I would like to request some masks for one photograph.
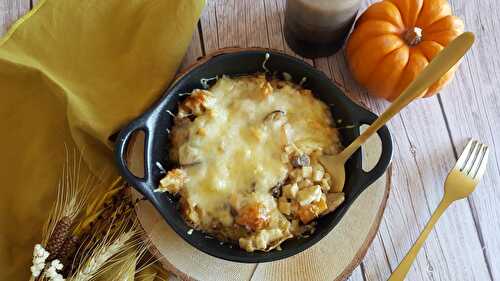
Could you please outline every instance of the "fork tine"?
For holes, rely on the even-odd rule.
[[[486,169],[488,160],[489,151],[489,147],[486,145],[484,145],[481,152],[481,156],[477,162],[479,162],[478,166],[474,171],[472,175],[475,180],[480,180],[484,173]]]
[[[462,170],[464,166],[466,161],[470,156],[469,156],[471,153],[472,143],[475,142],[472,138],[467,144],[456,163],[455,166],[456,169]]]
[[[483,148],[486,146],[482,143],[478,142],[477,146],[475,150],[476,153],[471,158],[472,160],[467,160],[468,169],[464,169],[464,173],[468,176],[473,177],[474,173],[478,168],[481,163],[482,156],[483,152]],[[470,164],[468,163],[471,162]]]
[[[463,172],[467,175],[470,171],[478,155],[479,150],[481,143],[480,145],[479,141],[475,140],[472,145],[472,148],[468,158],[466,159],[465,164],[461,170]]]

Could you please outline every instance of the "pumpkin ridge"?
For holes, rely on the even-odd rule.
[[[446,18],[447,16],[443,17],[442,17],[435,20],[431,22],[427,23],[425,24],[427,25],[420,27],[424,30],[428,29],[429,27],[438,22]]]
[[[392,36],[389,41],[392,41],[393,43],[377,50],[376,55],[367,59],[365,54],[374,52],[372,46],[377,46],[381,44],[375,40],[384,40],[383,36],[378,36],[373,38],[369,41],[361,46],[354,52],[350,52],[348,59],[349,59],[350,63],[351,70],[356,69],[365,65],[364,72],[357,72],[353,71],[356,80],[361,81],[367,81],[369,78],[369,74],[372,74],[375,69],[373,66],[379,63],[379,60],[383,59],[386,55],[394,50],[406,45],[402,42],[398,36],[392,35],[385,35],[388,36]],[[367,60],[371,62],[367,64]]]
[[[402,15],[400,10],[399,9],[395,4],[390,1],[386,0],[383,1],[374,3],[369,7],[363,13],[356,24],[361,23],[368,21],[377,20],[388,21],[395,26],[399,28],[405,28]],[[393,11],[398,14],[391,17],[383,18],[380,17],[380,14],[374,14],[370,13],[377,9],[373,8],[376,7],[380,10],[379,6],[383,6],[385,5],[389,5],[392,11]],[[398,22],[394,17],[398,17],[400,21],[400,25]]]
[[[410,67],[410,62],[412,61],[411,57],[416,55],[412,53],[420,53],[426,60],[428,65],[429,61],[430,62],[422,51],[415,47],[409,47],[410,49],[410,53],[408,57],[408,61],[407,61],[405,66],[403,69],[402,68],[401,75],[405,74],[408,67]],[[394,89],[396,89],[401,88],[403,82],[406,82],[402,79],[400,79],[398,83],[396,85]],[[421,96],[423,96],[427,95],[428,91],[428,89],[427,89],[423,95]],[[399,94],[398,92],[396,97],[399,96],[400,92]],[[395,97],[391,99],[392,102],[395,98]],[[428,88],[431,88],[434,85],[430,85],[432,86]],[[405,86],[407,87],[409,84]],[[401,89],[404,90],[404,89],[405,88]]]
[[[409,47],[404,44],[402,44],[402,45],[389,52],[383,56],[374,64],[374,68],[373,69],[369,74],[369,76],[372,76],[373,73],[375,73],[378,67],[387,57],[388,56],[398,50],[404,47],[408,48]],[[404,70],[408,64],[409,62],[409,58],[405,64],[405,67],[402,69]],[[401,73],[400,76],[402,73],[401,71]]]
[[[405,16],[405,12],[407,11],[403,11],[400,6],[401,4],[399,0],[385,0],[385,1],[390,3],[394,5],[399,13],[404,27],[408,26],[406,22],[407,20]]]
[[[423,0],[422,3],[421,7],[420,8],[417,13],[417,16],[415,18],[415,22],[413,23],[414,27],[418,27],[420,26],[417,26],[418,19],[419,19],[422,13],[425,1],[426,0]],[[421,28],[423,29],[423,27],[420,27]]]
[[[420,52],[427,58],[428,62],[430,62],[434,57],[437,53],[435,54],[431,57],[430,57],[419,47],[418,47]],[[421,42],[420,45],[424,44],[426,42],[433,42],[431,43],[436,44],[440,46],[444,49],[444,45],[443,45],[436,41],[430,40],[425,40]]]
[[[432,42],[439,45],[440,46],[444,48],[446,47],[442,44],[436,41],[432,40],[424,40],[420,43],[428,42]]]
[[[358,29],[357,27],[357,32],[351,34],[347,45],[348,53],[350,54],[356,52],[362,45],[357,43],[364,41],[370,40],[376,38],[380,36],[386,36],[391,35],[399,37],[402,32],[400,28],[389,21],[380,20],[372,20],[359,24]],[[393,31],[387,30],[382,31],[379,33],[375,33],[371,32],[370,27],[372,23],[385,23],[394,29]],[[363,35],[363,38],[358,38],[360,33]],[[355,45],[355,47],[351,46]]]
[[[432,41],[437,42],[442,45],[446,45],[450,43],[453,39],[460,35],[463,32],[449,31],[443,31],[439,32],[430,34],[427,35],[427,40],[425,41]]]
[[[431,22],[429,19],[421,19],[422,15],[421,13],[417,19],[416,23],[421,23],[419,27],[423,29],[424,30],[431,25],[440,20],[450,15],[453,15],[450,13],[446,14],[443,14],[438,17],[434,18]],[[433,0],[425,0],[423,5],[422,6],[421,12],[423,12],[426,4],[429,5],[439,5],[436,3],[435,4]],[[440,2],[441,5],[445,5],[450,9],[449,5],[448,0],[438,0],[440,1],[436,1],[436,2]],[[426,14],[425,14],[424,16],[431,16]]]
[[[404,44],[383,56],[375,65],[374,69],[370,74],[370,76],[373,76],[373,74],[379,67],[388,56],[401,49],[402,48],[406,48],[410,49],[412,47],[409,47]],[[396,80],[400,80],[401,76],[408,65],[410,60],[410,55],[408,55],[408,59],[405,63],[405,65],[399,73],[400,74],[396,77]],[[392,94],[392,92],[388,92],[386,93],[382,93],[382,97],[386,99],[390,99],[389,98]],[[393,92],[397,87],[398,82],[397,84],[396,82],[392,88]],[[371,83],[370,79],[367,83],[367,85]],[[410,52],[410,50],[407,51]]]
[[[385,0],[394,4],[397,8],[401,15],[403,22],[405,28],[410,28],[415,27],[418,19],[423,8],[425,0],[420,1],[410,0],[407,1],[403,0]],[[419,7],[418,3],[422,3]]]
[[[389,0],[385,1],[385,2],[389,3],[395,7],[397,12],[398,12],[399,18],[401,19],[402,27],[405,28],[405,24],[404,20],[405,22],[403,15],[400,10],[399,7],[392,1]]]
[[[374,22],[381,22],[386,23],[392,26],[395,30],[399,30],[397,32],[395,31],[396,32],[385,31],[386,33],[384,34],[396,34],[400,32],[405,29],[400,27],[399,27],[392,22],[388,20],[380,19],[371,19],[371,20],[360,23],[359,27],[364,26],[362,25],[367,25]]]
[[[448,30],[450,29],[450,26],[446,25],[442,26],[439,28],[436,27],[436,25],[443,23],[447,23],[456,21],[456,17],[451,15],[449,15],[438,20],[433,22],[433,23],[428,25],[425,30],[426,33],[433,33]]]
[[[387,36],[396,36],[399,38],[400,36],[399,34],[389,33],[385,33],[387,34],[383,34],[371,37],[368,39],[367,40],[365,44],[366,44],[367,44],[371,41],[380,37]],[[364,44],[362,44],[355,48],[350,50],[349,52],[351,57],[355,55],[355,54]],[[405,45],[404,41],[401,39],[403,41],[403,45]]]

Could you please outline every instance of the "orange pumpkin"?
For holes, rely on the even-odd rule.
[[[356,80],[368,89],[371,94],[391,101],[395,99],[421,71],[437,53],[443,49],[447,44],[463,32],[463,22],[458,18],[452,15],[450,6],[446,0],[385,0],[373,4],[361,15],[347,43],[346,53],[349,66]],[[430,96],[438,92],[452,77],[457,65],[428,89],[422,96]]]

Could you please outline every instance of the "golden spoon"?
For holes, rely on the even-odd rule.
[[[323,155],[319,160],[330,174],[332,178],[332,192],[342,192],[345,182],[345,163],[361,146],[367,139],[375,133],[394,116],[398,113],[412,101],[418,97],[428,88],[445,74],[462,58],[472,45],[474,41],[474,34],[470,32],[465,32],[459,36],[433,58],[432,60],[417,77],[387,109],[384,113],[369,126],[365,131],[340,153],[336,155]]]

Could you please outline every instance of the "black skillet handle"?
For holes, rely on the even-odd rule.
[[[381,128],[377,132],[381,140],[381,145],[382,145],[380,157],[376,165],[368,172],[362,171],[360,180],[361,186],[366,187],[371,184],[385,173],[391,161],[392,157],[393,150],[392,143],[392,139],[389,130],[386,125]],[[360,124],[365,124],[370,125],[379,117],[374,114],[370,112],[366,111],[361,115],[360,121],[359,119]]]
[[[144,178],[140,178],[134,175],[129,169],[127,163],[127,153],[131,138],[135,132],[143,131],[145,135],[144,157],[147,157],[148,153],[151,149],[152,144],[151,137],[152,130],[148,125],[148,119],[146,115],[140,118],[135,120],[120,131],[116,143],[115,155],[119,170],[127,182],[136,188],[140,193],[148,198],[151,197],[153,184],[153,168],[147,159],[144,159]]]

